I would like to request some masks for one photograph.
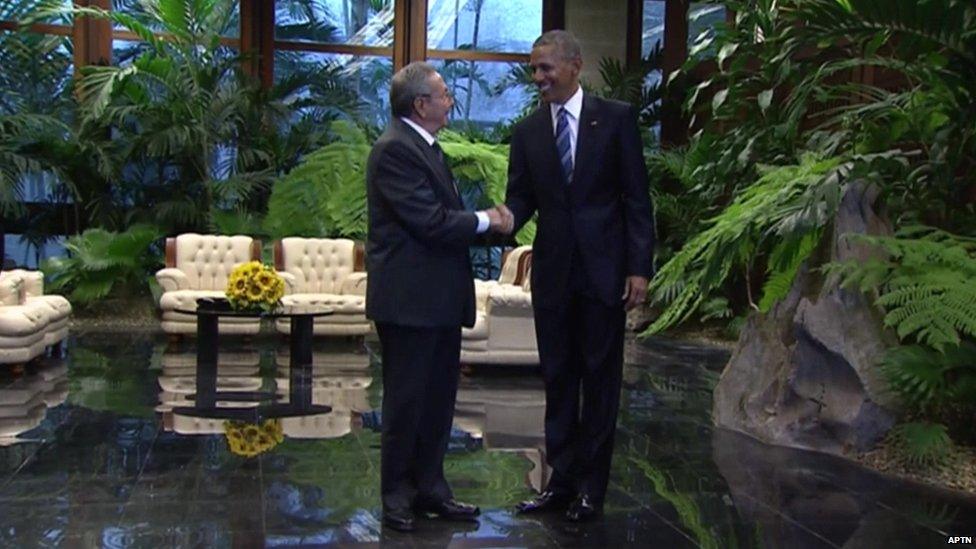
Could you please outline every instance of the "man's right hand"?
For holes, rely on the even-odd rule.
[[[511,233],[514,228],[514,218],[510,210],[504,204],[500,204],[492,208],[485,211],[489,219],[489,229],[496,233],[507,235]]]

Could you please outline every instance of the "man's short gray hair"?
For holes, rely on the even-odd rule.
[[[413,112],[413,105],[416,98],[432,93],[429,80],[432,74],[436,74],[436,69],[428,63],[421,61],[415,61],[402,68],[394,74],[391,81],[390,96],[391,109],[394,116],[399,117],[409,117]]]
[[[564,30],[552,30],[546,32],[536,39],[532,47],[535,48],[541,46],[554,46],[559,56],[567,60],[582,59],[582,55],[580,43],[572,33]]]

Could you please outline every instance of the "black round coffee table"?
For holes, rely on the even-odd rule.
[[[197,356],[196,393],[188,396],[195,401],[194,406],[175,407],[172,413],[194,417],[235,420],[255,422],[269,418],[302,416],[332,412],[330,406],[312,404],[311,378],[314,319],[334,314],[332,310],[320,307],[311,311],[291,309],[278,312],[256,312],[231,310],[225,301],[199,303],[198,309],[177,309],[176,312],[197,316]],[[290,383],[288,403],[279,403],[277,395],[266,391],[230,391],[218,392],[216,388],[219,347],[219,321],[222,317],[279,319],[288,317],[291,326],[289,371]],[[228,406],[226,402],[250,402],[267,403],[256,406],[238,407]]]

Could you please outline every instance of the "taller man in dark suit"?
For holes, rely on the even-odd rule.
[[[547,460],[554,470],[547,487],[537,498],[521,503],[517,509],[523,513],[567,508],[567,518],[579,522],[600,513],[607,488],[621,388],[625,311],[643,301],[651,272],[654,232],[648,183],[635,110],[630,105],[584,94],[578,82],[582,63],[579,42],[567,31],[549,31],[535,41],[530,58],[534,81],[540,91],[543,105],[513,128],[506,202],[518,228],[538,211],[537,232],[533,246],[532,284],[536,331],[546,391],[545,431]]]
[[[384,524],[400,531],[415,530],[414,510],[452,519],[474,519],[479,508],[455,501],[442,469],[450,432],[458,382],[461,327],[475,324],[475,303],[469,248],[477,235],[491,229],[501,232],[511,231],[511,218],[496,209],[477,212],[466,212],[434,135],[445,126],[454,102],[441,76],[429,64],[418,62],[404,67],[393,76],[390,95],[393,116],[390,125],[373,147],[367,165],[368,236],[365,252],[369,277],[366,300],[366,315],[375,322],[382,348],[383,378],[381,485]]]

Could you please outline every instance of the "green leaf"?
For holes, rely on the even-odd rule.
[[[773,97],[774,93],[774,89],[768,89],[759,93],[757,97],[758,104],[760,108],[761,112],[765,113],[771,104]]]
[[[713,112],[717,112],[718,110],[725,101],[728,95],[729,91],[728,89],[722,89],[713,96],[712,105]]]

